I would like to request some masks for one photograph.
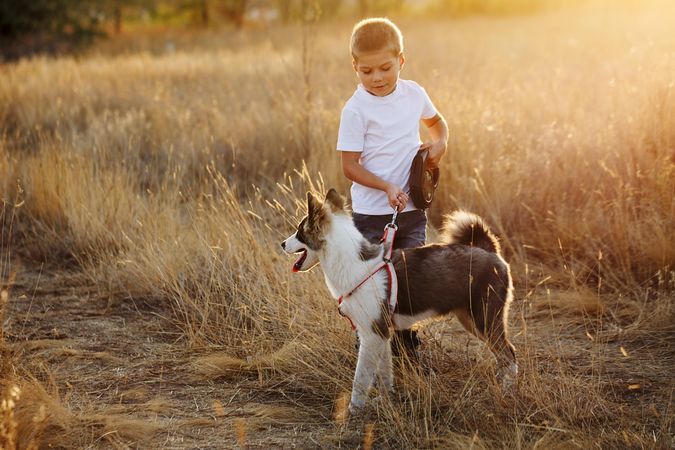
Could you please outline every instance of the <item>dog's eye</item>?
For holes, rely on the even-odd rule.
[[[306,221],[306,217],[300,224],[296,233],[296,237],[301,243],[306,244],[307,244],[305,236],[304,237]]]

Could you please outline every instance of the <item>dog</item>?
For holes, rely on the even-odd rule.
[[[376,380],[389,392],[393,391],[392,356],[390,342],[393,329],[408,329],[417,322],[454,313],[465,329],[487,343],[497,361],[497,379],[505,391],[515,387],[518,372],[515,351],[507,336],[507,317],[513,289],[509,266],[501,256],[499,242],[481,218],[468,212],[458,211],[446,217],[442,243],[415,248],[394,250],[391,258],[395,269],[398,291],[398,300],[392,314],[389,305],[389,278],[386,270],[380,270],[340,303],[339,312],[350,319],[359,334],[359,349],[349,408],[352,414],[364,407],[370,389]],[[320,263],[330,292],[337,299],[354,288],[370,274],[386,253],[385,244],[371,244],[357,230],[341,196],[333,189],[329,189],[323,201],[312,193],[307,193],[307,214],[300,223],[296,232],[280,244],[285,253],[300,255],[293,267],[294,272],[308,271]]]

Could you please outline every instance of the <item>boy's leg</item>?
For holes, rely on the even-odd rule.
[[[426,230],[427,220],[426,213],[422,210],[416,210],[400,214],[399,216],[398,223],[399,227],[396,235],[396,239],[393,246],[397,249],[404,248],[410,248],[419,247],[425,245],[426,239]]]
[[[399,229],[394,244],[395,248],[410,248],[424,246],[426,239],[426,228],[427,220],[425,212],[421,210],[417,210],[399,215]],[[417,330],[396,330],[392,340],[392,352],[394,356],[400,356],[405,353],[412,361],[417,361],[419,357],[417,350],[420,340],[417,335]]]
[[[368,215],[353,213],[353,220],[356,227],[363,236],[370,242],[374,244],[379,243],[383,235],[384,228],[391,220],[391,216],[383,215]],[[360,338],[358,332],[356,334],[356,348],[358,353],[360,346]]]
[[[394,248],[411,248],[425,245],[427,219],[426,214],[422,209],[399,214],[397,222],[399,226],[394,243]],[[391,220],[391,215],[366,215],[353,213],[353,219],[356,227],[366,239],[372,243],[380,243],[385,227]],[[397,357],[405,354],[413,361],[419,360],[416,348],[420,343],[416,330],[396,330],[393,336],[392,343],[392,354]],[[359,338],[357,333],[357,349],[359,345]]]

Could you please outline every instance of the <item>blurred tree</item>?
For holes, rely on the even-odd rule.
[[[288,0],[275,0],[276,7],[280,18],[283,23],[289,23],[292,18],[292,2]]]
[[[404,4],[404,0],[358,0],[359,13],[363,17],[375,15],[381,15],[389,13],[398,9]]]
[[[120,34],[122,26],[122,0],[114,0],[113,8],[113,12],[114,30],[116,34]]]
[[[199,11],[199,15],[201,19],[201,22],[203,26],[207,26],[209,22],[209,11],[208,4],[207,0],[198,0],[197,3]]]
[[[95,37],[104,35],[102,27],[109,1],[95,0],[33,0],[26,2],[21,2],[10,0],[0,0],[0,55],[6,59],[12,59],[27,54],[43,51],[56,52],[82,46],[92,42]]]
[[[248,5],[248,0],[221,0],[217,2],[217,8],[221,15],[234,24],[238,28],[242,28]]]
[[[243,26],[248,4],[248,0],[180,0],[164,1],[160,3],[169,4],[173,4],[173,9],[175,14],[181,14],[185,12],[190,12],[195,22],[205,27],[211,24],[212,12],[216,12],[218,16],[223,18],[228,22],[233,23],[238,29]]]
[[[282,22],[287,23],[293,21],[302,21],[334,18],[342,5],[342,0],[275,0],[276,7]]]
[[[174,0],[172,1],[165,1],[161,2],[170,9],[168,16],[175,15],[181,15],[186,13],[192,16],[192,20],[196,23],[198,23],[203,26],[208,26],[209,22],[209,7],[208,0]]]
[[[571,4],[577,2],[577,0],[564,0],[560,1],[556,0],[431,0],[428,5],[429,11],[435,14],[438,13],[451,16],[458,16],[475,14],[486,15],[503,15],[529,13],[552,7],[558,4]]]
[[[134,9],[141,9],[145,11],[155,11],[156,0],[100,0],[101,5],[106,13],[106,16],[110,16],[113,23],[113,29],[116,34],[120,34],[122,30],[122,23],[125,15],[123,10]]]

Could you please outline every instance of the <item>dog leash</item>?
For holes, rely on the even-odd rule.
[[[338,310],[339,314],[348,319],[353,330],[357,330],[351,319],[343,313],[339,308],[344,300],[349,297],[377,273],[383,269],[387,270],[389,285],[389,292],[388,307],[390,315],[393,314],[397,304],[398,292],[398,286],[397,279],[393,263],[391,258],[393,253],[393,245],[396,232],[398,228],[396,221],[399,212],[397,207],[394,211],[391,222],[386,225],[384,229],[384,233],[381,241],[385,247],[385,251],[383,257],[383,261],[372,270],[369,275],[347,293],[342,295],[338,299]]]

